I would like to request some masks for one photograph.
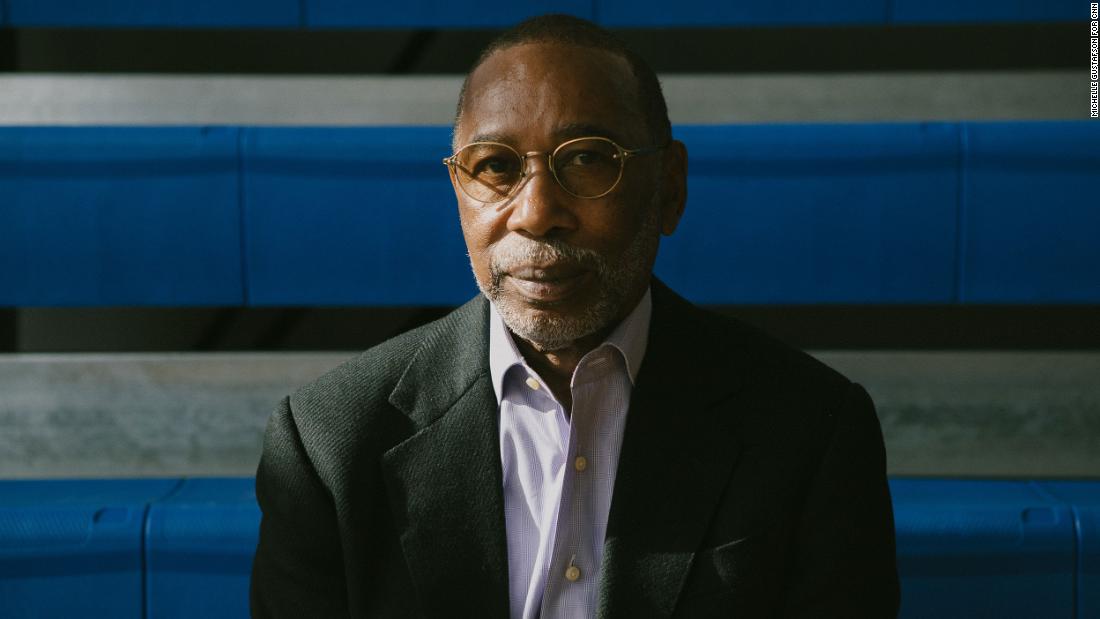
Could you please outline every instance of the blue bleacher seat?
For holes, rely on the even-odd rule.
[[[256,502],[253,478],[197,478],[187,480],[170,496],[153,503],[149,509],[145,550],[147,579],[146,619],[248,617],[248,589],[252,560],[257,544],[260,512]]]
[[[962,189],[961,301],[968,303],[1095,303],[1100,301],[1100,199],[1096,189],[1100,184],[1100,124],[1068,121],[1060,122],[1030,122],[970,123],[964,126],[965,172]]]
[[[1001,0],[890,0],[890,21],[899,24],[976,23],[1049,22],[1075,22],[1084,23],[1088,18],[1088,3],[1075,0],[1045,0],[1041,2],[1024,0],[1005,1]]]
[[[246,616],[251,557],[256,545],[260,515],[250,479],[0,481],[0,605],[6,618],[51,616],[128,617],[202,617],[212,619]],[[1100,481],[1026,481],[899,478],[890,480],[897,532],[898,565],[902,583],[902,618],[972,619],[978,617],[1009,619],[1095,617],[1100,580]],[[145,553],[143,589],[141,554],[143,530]]]
[[[62,305],[240,305],[243,301],[240,256],[241,233],[238,200],[237,128],[49,127],[0,127],[0,305],[37,306]]]
[[[681,0],[673,4],[656,0],[596,0],[597,21],[606,27],[629,28],[748,26],[812,26],[835,25],[870,25],[886,23],[888,8],[886,0],[846,0],[842,2],[820,2],[812,0],[799,0],[791,2],[773,3],[750,0],[732,0],[724,2],[709,2],[705,0]]]
[[[451,151],[447,126],[346,128],[0,127],[0,305],[28,306],[193,305],[454,305],[475,294],[447,171],[439,161]],[[1086,121],[1059,122],[834,124],[679,126],[673,130],[689,147],[689,200],[679,231],[664,239],[655,272],[694,301],[709,304],[797,304],[1100,303],[1100,210],[1092,207],[1092,190],[1100,180],[1100,126]]]
[[[675,127],[674,134],[689,146],[688,206],[678,231],[662,241],[656,271],[674,288],[699,303],[951,303],[954,294],[955,208],[958,169],[957,126],[950,124],[768,125]]]
[[[442,127],[382,127],[353,129],[299,128],[259,128],[246,130],[244,142],[244,188],[249,302],[254,305],[450,305],[464,302],[476,292],[457,217],[454,194],[442,159],[450,154],[449,129]]]
[[[146,506],[155,500],[170,494],[180,481],[175,479],[130,480],[0,481],[0,615],[7,619],[54,617],[99,617],[117,619],[142,619],[143,569],[142,552]]]
[[[579,0],[497,3],[484,5],[427,0],[390,4],[345,0],[227,0],[160,0],[152,3],[139,0],[100,0],[94,3],[77,0],[0,0],[0,27],[6,10],[7,25],[17,27],[234,28],[412,28],[504,28],[532,15],[554,12],[579,15],[611,28],[798,26],[833,26],[1040,22],[1084,22],[1087,18],[1087,3],[1065,0],[1039,2],[980,0],[847,0],[823,3],[805,0],[783,3],[766,3],[741,0],[719,3],[689,0],[673,4],[651,0]]]
[[[902,579],[902,619],[947,618],[1074,618],[1075,530],[1071,507],[1047,496],[1041,489],[1026,481],[891,479],[897,535],[898,568]]]
[[[1100,481],[1080,481],[1042,482],[1041,489],[1060,501],[1071,504],[1077,530],[1077,579],[1076,583],[1077,599],[1077,617],[1082,618],[1100,617]]]
[[[303,26],[310,28],[505,28],[532,16],[548,13],[566,13],[589,19],[593,18],[593,0],[530,0],[523,2],[497,2],[483,5],[465,2],[443,2],[436,0],[414,0],[398,3],[381,3],[350,0],[300,0],[303,4]]]
[[[195,28],[233,27],[268,28],[297,28],[300,24],[301,0],[99,0],[92,2],[77,0],[0,0],[7,3],[9,25],[20,27],[54,27]]]

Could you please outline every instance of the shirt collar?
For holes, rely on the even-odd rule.
[[[624,358],[632,385],[639,371],[647,347],[652,308],[651,291],[648,287],[642,298],[626,318],[621,321],[607,338],[597,348],[611,346],[618,350]],[[503,382],[508,370],[518,364],[526,367],[525,360],[519,351],[511,334],[497,310],[494,304],[490,302],[489,355],[490,372],[498,406],[503,396]]]

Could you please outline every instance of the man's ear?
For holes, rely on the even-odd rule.
[[[666,236],[671,235],[676,229],[686,207],[687,191],[687,153],[686,146],[678,140],[671,140],[663,152],[661,194],[661,232]]]

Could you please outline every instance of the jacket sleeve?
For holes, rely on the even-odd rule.
[[[305,450],[291,411],[290,398],[284,398],[270,417],[265,435],[263,450],[256,477],[256,495],[262,514],[258,546],[253,564],[250,594],[251,615],[255,618],[298,617],[348,617],[347,597],[340,540],[333,499],[319,477]]]
[[[833,414],[833,428],[830,440],[808,493],[806,507],[798,528],[792,576],[784,599],[785,611],[781,616],[789,618],[857,618],[878,619],[897,617],[900,595],[896,563],[894,520],[886,473],[885,450],[880,427],[871,398],[861,386],[851,383],[843,403]]]

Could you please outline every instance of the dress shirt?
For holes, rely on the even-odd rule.
[[[498,405],[509,579],[510,611],[511,619],[571,619],[594,616],[598,599],[598,581],[613,487],[632,388],[646,350],[651,312],[651,295],[648,289],[640,302],[603,343],[582,357],[571,378],[572,410],[569,416],[539,375],[527,364],[494,306],[490,313],[490,370]]]

